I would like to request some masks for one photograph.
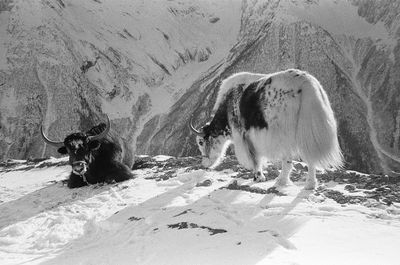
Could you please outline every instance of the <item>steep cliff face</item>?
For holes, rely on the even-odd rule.
[[[104,113],[108,114],[112,122],[112,127],[134,150],[137,133],[142,130],[143,123],[158,113],[165,113],[169,108],[203,72],[224,59],[230,47],[235,43],[240,24],[240,4],[233,5],[228,1],[205,1],[200,4],[195,1],[135,1],[117,0],[113,1],[45,0],[38,1],[20,0],[0,1],[0,159],[37,157],[47,155],[57,155],[53,148],[47,148],[39,137],[39,128],[42,123],[50,138],[60,140],[72,131],[86,130],[104,119]],[[219,37],[226,31],[233,33],[225,38]]]
[[[399,130],[400,100],[399,65],[400,47],[399,43],[400,31],[400,2],[394,1],[262,1],[242,1],[241,27],[237,43],[231,50],[227,60],[217,68],[211,70],[193,84],[186,94],[176,103],[168,114],[159,116],[149,122],[138,139],[139,150],[150,154],[167,153],[174,155],[189,155],[197,152],[194,142],[194,136],[190,134],[187,123],[192,112],[196,117],[199,125],[203,124],[210,116],[220,81],[231,74],[240,71],[249,71],[267,73],[293,67],[305,70],[316,76],[327,91],[334,109],[339,125],[340,144],[345,153],[346,167],[367,172],[383,172],[391,174],[395,171],[400,172],[400,137]]]

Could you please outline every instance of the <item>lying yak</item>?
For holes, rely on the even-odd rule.
[[[197,135],[197,143],[203,157],[202,162],[204,167],[216,166],[224,155],[229,145],[233,142],[236,157],[241,165],[255,172],[255,181],[265,181],[265,177],[262,171],[263,160],[271,161],[278,160],[282,161],[282,170],[275,185],[288,185],[292,183],[289,177],[292,169],[292,159],[301,159],[308,164],[308,175],[304,189],[314,189],[317,184],[315,173],[316,169],[340,168],[342,164],[343,158],[338,141],[336,120],[326,93],[317,79],[308,73],[295,69],[290,69],[285,71],[269,74],[257,74],[245,72],[234,74],[222,82],[213,111],[214,115],[210,122],[205,125],[199,130],[193,127],[192,120],[190,122],[190,127]]]
[[[52,141],[43,133],[43,125],[41,128],[41,133],[42,137],[46,143],[52,146],[57,147],[60,154],[69,154],[69,162],[72,167],[72,171],[68,180],[68,188],[75,188],[90,184],[105,182],[109,183],[114,182],[118,182],[130,179],[133,175],[130,169],[133,163],[132,154],[124,154],[124,151],[129,153],[129,150],[124,150],[115,138],[110,136],[110,121],[107,115],[107,124],[102,123],[94,127],[85,133],[79,132],[68,135],[63,142]],[[124,157],[125,164],[121,163]]]

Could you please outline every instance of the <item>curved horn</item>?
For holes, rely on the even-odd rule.
[[[195,128],[194,129],[193,122],[193,116],[192,116],[189,123],[189,128],[190,126],[191,131],[193,131],[196,135],[201,136],[203,137],[204,135],[204,133],[200,131]]]
[[[47,137],[44,133],[43,128],[43,126],[40,127],[41,135],[42,137],[45,142],[50,145],[55,147],[59,147],[58,148],[63,146],[65,144],[61,141],[59,142],[53,141],[48,138]]]
[[[106,115],[107,119],[106,128],[99,134],[92,136],[88,136],[89,140],[98,140],[104,138],[108,133],[110,129],[111,125],[110,126],[110,121],[108,115]]]

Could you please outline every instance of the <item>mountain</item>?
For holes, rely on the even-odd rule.
[[[112,126],[128,145],[134,148],[137,134],[142,131],[142,124],[155,114],[167,112],[169,108],[201,74],[225,58],[228,50],[235,42],[235,33],[239,28],[239,9],[228,1],[204,1],[199,4],[195,1],[130,1],[124,0],[110,1],[49,0],[42,1],[9,0],[1,2],[0,9],[0,127],[0,158],[23,158],[56,155],[56,151],[44,145],[40,138],[39,129],[42,123],[49,138],[60,140],[72,131],[85,130],[105,119],[104,113],[108,114],[112,122]],[[220,37],[225,32],[231,32],[232,36]]]
[[[177,0],[161,1],[95,0],[89,1],[67,0],[2,0],[0,8],[0,158],[23,158],[56,155],[55,150],[44,145],[40,138],[39,128],[42,123],[51,138],[60,140],[69,132],[87,129],[104,119],[104,112],[110,116],[113,128],[137,154],[166,154],[181,156],[198,154],[187,124],[193,113],[198,126],[209,120],[220,81],[233,73],[247,71],[267,73],[293,67],[308,71],[319,79],[330,97],[339,125],[340,144],[345,154],[347,168],[367,172],[393,174],[400,171],[400,54],[399,49],[400,4],[397,0],[385,1],[305,0],[287,1],[235,0],[213,1]]]
[[[157,116],[148,122],[138,140],[138,149],[149,154],[168,153],[175,155],[188,155],[195,152],[196,146],[186,125],[192,112],[197,119],[199,127],[212,117],[211,111],[220,82],[229,75],[241,71],[249,71],[267,73],[290,68],[297,68],[305,70],[317,77],[328,93],[338,121],[340,142],[345,155],[346,167],[366,172],[381,172],[396,175],[400,172],[400,47],[399,43],[400,5],[399,1],[243,1],[241,8],[241,25],[237,44],[231,49],[226,61],[217,69],[197,80],[183,97],[176,103],[168,114]],[[193,110],[189,114],[183,110]]]
[[[286,187],[273,187],[279,168],[271,163],[267,167],[267,182],[253,183],[253,174],[239,166],[236,160],[229,157],[215,170],[204,169],[199,166],[201,157],[176,158],[163,156],[150,157],[142,156],[136,159],[134,179],[115,184],[98,184],[69,190],[65,183],[71,169],[66,158],[29,161],[23,160],[0,163],[0,259],[2,265],[23,264],[141,264],[215,264],[280,264],[319,265],[354,264],[373,265],[377,264],[398,265],[398,247],[400,243],[400,197],[399,178],[363,174],[352,171],[336,171],[318,172],[317,177],[321,185],[314,191],[303,190],[307,171],[304,163],[295,162],[292,177],[294,185]]]

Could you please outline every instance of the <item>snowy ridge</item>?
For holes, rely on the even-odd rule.
[[[135,179],[114,185],[96,185],[70,190],[63,183],[70,169],[63,161],[46,163],[48,166],[25,168],[25,161],[0,167],[1,190],[6,189],[15,196],[9,201],[2,193],[0,208],[0,258],[3,264],[186,264],[190,261],[196,264],[330,264],[397,264],[396,248],[400,242],[400,196],[396,180],[388,177],[362,174],[355,172],[331,172],[321,173],[317,176],[322,184],[315,192],[302,190],[306,172],[303,164],[296,163],[292,178],[295,182],[294,186],[278,189],[272,186],[280,169],[270,164],[266,169],[268,181],[264,183],[253,183],[251,174],[238,166],[236,161],[228,157],[217,170],[205,170],[199,167],[200,158],[176,158],[161,156],[153,158],[143,156],[136,159]],[[25,193],[17,194],[20,187],[25,187]],[[32,180],[25,184],[27,178]]]

